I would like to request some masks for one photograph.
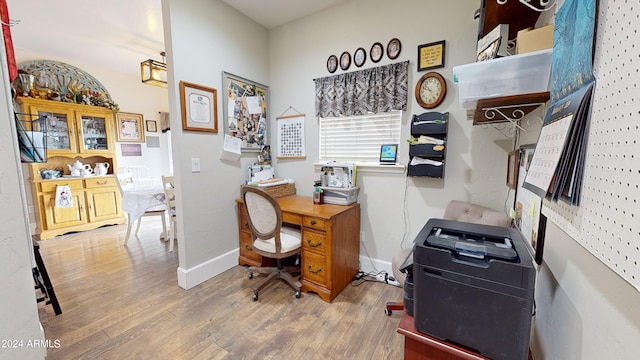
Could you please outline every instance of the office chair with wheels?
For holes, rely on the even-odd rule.
[[[301,253],[301,236],[299,231],[282,231],[282,215],[280,207],[275,198],[266,192],[256,187],[244,186],[241,191],[242,198],[247,212],[249,227],[252,233],[253,243],[253,251],[264,257],[276,259],[277,267],[249,267],[248,278],[252,280],[254,272],[268,275],[253,287],[253,300],[257,302],[259,292],[273,280],[282,279],[290,285],[295,291],[295,297],[299,298],[301,294],[301,284],[298,276],[294,277],[291,273],[297,273],[301,271],[294,267],[283,267],[283,259]]]
[[[505,227],[510,227],[512,224],[512,220],[509,216],[490,208],[467,202],[455,200],[451,200],[445,209],[445,213],[442,219],[449,220],[472,223]],[[407,273],[402,270],[405,260],[412,264],[411,258],[413,248],[404,249],[395,254],[392,260],[392,271],[395,278],[401,286],[404,286],[407,275]],[[404,302],[388,302],[385,309],[385,314],[391,315],[393,310],[403,310],[405,305]],[[413,284],[411,281],[409,285],[412,291]]]

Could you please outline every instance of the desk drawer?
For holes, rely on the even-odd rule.
[[[239,228],[242,232],[242,230],[251,232],[248,222],[248,216],[246,212],[244,207],[240,207],[238,208],[239,214]]]
[[[263,257],[252,250],[252,237],[250,232],[240,231],[239,237],[240,245],[239,250],[240,256],[253,260],[260,262]]]
[[[301,268],[302,272],[302,278],[307,281],[311,281],[320,285],[327,286],[327,281],[329,274],[329,270],[326,264],[326,256],[307,251],[302,251],[302,264]]]
[[[317,218],[313,217],[309,217],[305,216],[302,221],[302,226],[315,229],[322,230],[326,230],[326,223],[324,219]]]
[[[282,222],[287,223],[295,225],[301,225],[302,223],[302,216],[298,214],[291,213],[283,211],[282,214]]]
[[[302,245],[304,250],[308,250],[307,249],[324,253],[326,253],[326,250],[329,246],[329,239],[327,238],[325,233],[321,233],[307,230],[305,229],[302,233]]]
[[[108,186],[117,186],[116,179],[113,177],[96,177],[98,178],[84,179],[86,188],[96,188]]]
[[[40,182],[40,192],[55,192],[57,186],[62,185],[68,185],[71,190],[82,190],[83,188],[82,179],[76,179],[72,180],[68,179],[58,179],[54,181],[46,181]]]

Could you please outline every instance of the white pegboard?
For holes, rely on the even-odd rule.
[[[557,203],[544,202],[543,213],[552,221],[609,267],[638,289],[640,289],[640,203],[640,95],[640,32],[637,25],[640,20],[640,0],[600,0],[596,29],[596,40],[594,66],[596,81],[581,204],[579,208],[570,206],[561,201]]]

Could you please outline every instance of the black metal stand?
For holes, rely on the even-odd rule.
[[[34,254],[36,265],[32,270],[35,283],[35,289],[40,291],[44,296],[36,299],[39,302],[46,301],[45,304],[51,304],[56,315],[62,314],[62,312],[46,269],[39,251],[39,245],[34,238],[33,241]]]

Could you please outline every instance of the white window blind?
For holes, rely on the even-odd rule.
[[[402,112],[401,110],[384,113],[350,116],[319,118],[319,161],[358,162],[378,162],[381,144],[399,143],[400,139]]]

